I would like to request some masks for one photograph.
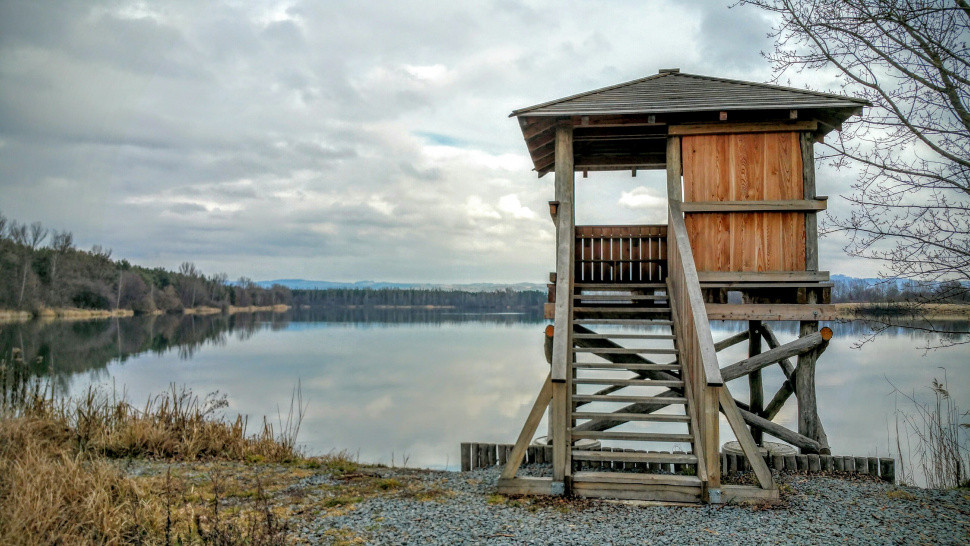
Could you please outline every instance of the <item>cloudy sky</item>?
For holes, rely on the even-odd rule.
[[[553,228],[545,203],[553,197],[553,177],[535,178],[517,123],[507,117],[513,109],[678,67],[687,72],[766,82],[772,74],[758,52],[771,48],[769,19],[748,7],[728,9],[729,1],[591,1],[569,0],[395,1],[95,2],[48,2],[4,0],[0,5],[0,212],[11,218],[72,231],[80,247],[102,244],[133,263],[171,268],[188,259],[207,273],[226,272],[230,277],[449,282],[541,282],[554,267]],[[593,174],[577,181],[579,223],[653,223],[665,219],[663,173]],[[868,276],[875,270],[844,257],[837,240],[822,240],[821,267],[836,272]],[[839,210],[838,195],[847,190],[846,173],[819,171],[819,193],[831,195],[830,209]]]

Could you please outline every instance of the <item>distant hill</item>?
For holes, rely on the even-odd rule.
[[[546,291],[546,285],[537,283],[475,283],[454,284],[416,283],[401,283],[374,281],[367,280],[363,281],[349,282],[322,281],[299,279],[274,279],[276,280],[258,281],[254,283],[261,287],[268,288],[274,285],[281,285],[292,290],[360,289],[389,289],[456,290],[472,292],[494,292],[509,289],[517,292],[535,290]]]

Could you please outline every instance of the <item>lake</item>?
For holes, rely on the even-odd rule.
[[[164,316],[92,321],[12,324],[0,325],[0,349],[9,356],[11,347],[23,347],[28,358],[43,357],[39,370],[53,369],[59,393],[79,394],[92,385],[124,392],[137,405],[174,384],[189,387],[198,395],[218,391],[227,395],[229,414],[248,414],[253,431],[264,414],[275,423],[279,414],[286,416],[295,386],[299,385],[308,407],[299,438],[309,455],[347,450],[366,462],[437,468],[458,469],[460,442],[514,442],[548,369],[543,354],[543,319],[516,314],[466,314],[435,311],[363,311],[357,310],[203,316]],[[909,409],[908,402],[891,394],[894,386],[929,400],[931,380],[947,378],[953,398],[964,408],[970,405],[970,344],[928,352],[921,348],[938,342],[936,336],[907,329],[892,329],[858,348],[852,348],[868,331],[862,323],[830,324],[836,334],[819,361],[817,379],[820,414],[834,453],[861,456],[889,456],[897,409]],[[745,322],[714,322],[715,341],[746,328]],[[775,365],[764,372],[767,402],[784,378]],[[723,366],[745,358],[747,349],[744,343],[718,354]],[[794,429],[794,396],[775,420]],[[774,329],[782,342],[795,337],[797,325],[783,323]],[[747,400],[747,381],[743,379],[728,384],[738,400]],[[733,439],[722,416],[722,441]]]

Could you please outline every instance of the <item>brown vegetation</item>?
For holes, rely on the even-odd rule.
[[[9,361],[0,359],[0,544],[62,543],[67,544],[187,543],[218,544],[283,544],[287,530],[284,521],[269,506],[262,479],[253,463],[269,462],[297,466],[308,464],[294,446],[304,407],[296,390],[289,418],[277,432],[265,419],[258,433],[247,434],[246,419],[223,420],[216,413],[225,406],[225,399],[213,396],[201,398],[188,391],[176,389],[151,398],[141,409],[114,395],[92,389],[79,399],[55,399],[46,387],[31,377],[17,351]],[[203,484],[166,471],[166,476],[140,477],[127,475],[122,463],[140,459],[160,460],[164,464],[188,461],[234,461],[252,472],[235,471],[230,479],[213,471]],[[344,455],[318,459],[315,465],[332,465],[339,468],[354,464]],[[254,482],[254,487],[240,492],[237,482],[247,479]],[[226,509],[227,498],[235,496],[237,501]]]

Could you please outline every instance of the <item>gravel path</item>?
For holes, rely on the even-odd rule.
[[[879,544],[970,544],[970,494],[969,490],[933,491],[868,481],[851,481],[827,477],[781,476],[783,503],[777,507],[732,506],[670,507],[634,505],[604,501],[573,501],[558,499],[509,499],[494,494],[498,468],[461,473],[381,469],[383,477],[405,476],[426,486],[427,495],[391,494],[368,498],[340,513],[297,523],[292,528],[299,540],[311,543],[325,543],[337,540],[384,544],[824,544],[836,542]]]

